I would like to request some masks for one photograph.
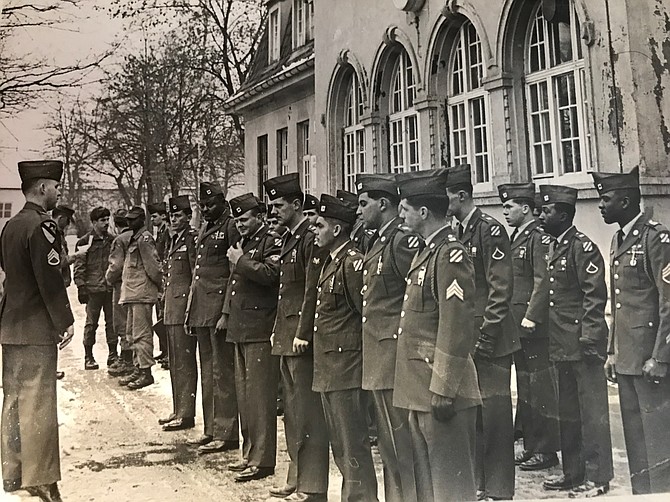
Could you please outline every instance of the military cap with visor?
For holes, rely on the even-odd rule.
[[[259,208],[259,202],[257,198],[253,193],[246,193],[234,198],[229,201],[231,208],[232,214],[234,217],[238,217],[242,215],[251,209]]]
[[[601,195],[610,191],[615,190],[639,189],[639,167],[634,167],[629,173],[599,173],[595,172],[591,173],[594,181],[594,184],[599,194]]]
[[[577,189],[570,187],[558,185],[543,185],[539,186],[542,199],[542,205],[561,203],[573,206],[577,205],[576,204],[578,192]]]
[[[348,223],[353,223],[356,219],[356,209],[353,208],[348,204],[337,197],[327,194],[322,194],[320,199],[319,210],[320,217],[336,219]]]
[[[56,160],[39,160],[37,161],[22,161],[18,163],[18,169],[20,178],[22,182],[37,179],[49,179],[57,181],[60,181],[63,173],[63,162]]]

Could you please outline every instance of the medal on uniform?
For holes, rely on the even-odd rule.
[[[292,253],[291,261],[294,262],[297,260],[297,250],[293,248]]]
[[[380,275],[382,271],[383,264],[382,260],[382,256],[380,255],[378,260],[377,269],[377,275]]]
[[[525,259],[526,255],[526,247],[520,247],[519,252],[519,258],[524,259]]]
[[[333,276],[332,278],[331,276],[329,287],[331,293],[333,292],[334,288],[334,284],[335,276]]]
[[[477,254],[477,248],[476,246],[472,246],[471,249],[471,254],[472,258],[476,258]]]
[[[567,265],[567,259],[566,257],[562,257],[560,262],[561,268],[562,266],[564,270],[565,269]]]
[[[422,267],[419,272],[417,282],[417,284],[422,287],[425,279],[426,272],[426,268],[424,267]]]

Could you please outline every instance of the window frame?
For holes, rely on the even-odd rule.
[[[278,4],[269,9],[267,22],[268,29],[268,62],[269,64],[279,60],[281,56],[281,16],[280,5]],[[273,28],[273,18],[276,19],[276,27]],[[273,30],[277,32],[273,34]]]
[[[365,127],[362,123],[362,118],[364,107],[362,89],[357,74],[352,70],[351,75],[347,81],[342,132],[343,188],[356,194],[355,181],[356,176],[366,172],[367,153],[366,148],[366,132]]]
[[[301,185],[305,194],[311,194],[313,190],[312,179],[313,181],[313,157],[310,148],[310,119],[296,123],[298,143],[298,163],[297,170],[300,174],[301,180]]]
[[[289,148],[288,141],[289,143],[288,127],[284,127],[276,130],[276,145],[277,167],[277,175],[279,176],[284,175],[289,173]]]
[[[258,192],[262,199],[266,198],[264,182],[269,179],[269,141],[268,134],[262,134],[264,135],[257,136],[256,147],[258,182]]]
[[[313,40],[314,30],[313,24],[314,14],[314,4],[313,0],[293,0],[292,16],[293,28],[293,49],[297,48],[306,44]]]
[[[421,170],[421,139],[419,114],[415,107],[416,97],[416,82],[414,75],[416,70],[408,53],[403,49],[398,54],[394,61],[390,76],[388,94],[389,98],[388,133],[389,172],[396,174],[407,172],[413,172]],[[414,147],[415,161],[410,163],[411,154]],[[397,107],[395,101],[396,97],[400,97]],[[415,136],[409,137],[413,129]],[[403,159],[398,162],[401,154]],[[409,77],[411,77],[411,82],[408,82]]]

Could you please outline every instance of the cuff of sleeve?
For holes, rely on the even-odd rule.
[[[444,397],[455,398],[457,394],[469,359],[440,352],[436,349],[433,366],[432,378],[429,389],[432,393],[440,395]]]

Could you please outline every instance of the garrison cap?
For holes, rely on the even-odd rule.
[[[169,209],[170,213],[180,211],[189,210],[191,209],[189,197],[188,195],[178,195],[180,196],[169,198]]]
[[[336,197],[351,207],[357,209],[358,205],[358,196],[355,194],[346,190],[338,189],[336,192]]]
[[[65,205],[57,205],[52,211],[52,217],[55,219],[60,216],[64,216],[70,220],[72,220],[75,213],[73,209]]]
[[[320,217],[337,219],[349,223],[353,223],[356,219],[356,209],[352,208],[347,202],[328,194],[322,194],[320,199],[319,210]]]
[[[576,205],[578,191],[574,188],[560,185],[540,185],[540,191],[542,198],[542,204],[544,205],[556,203],[562,203],[574,206]]]
[[[264,182],[264,186],[270,200],[273,200],[285,196],[302,193],[300,185],[299,173],[290,173],[284,175],[278,176],[270,179]]]
[[[536,192],[534,197],[535,207],[537,209],[541,209],[543,204],[542,196],[540,192]]]
[[[414,196],[437,195],[446,197],[445,189],[448,177],[446,169],[439,169],[399,174],[395,177],[401,199],[403,199]]]
[[[303,206],[303,210],[309,210],[313,209],[318,211],[319,202],[318,198],[311,194],[305,194],[305,200]]]
[[[123,226],[127,225],[127,215],[128,211],[124,208],[119,208],[114,212],[113,219],[115,224],[118,225]]]
[[[600,195],[613,190],[626,189],[639,189],[639,169],[636,165],[629,173],[599,173],[595,172],[591,173],[593,178],[595,187]]]
[[[18,169],[21,181],[24,182],[34,179],[51,179],[59,182],[63,173],[63,162],[56,160],[40,160],[38,161],[24,161],[18,162]]]
[[[503,184],[498,187],[499,196],[502,202],[504,203],[511,199],[522,199],[530,201],[534,201],[535,197],[535,187],[534,183],[524,183],[522,184]]]
[[[259,203],[258,199],[253,195],[255,194],[249,192],[234,198],[229,201],[231,207],[232,213],[234,217],[238,217],[246,212],[251,209],[259,207]]]
[[[472,184],[471,166],[468,164],[461,164],[448,168],[447,170],[448,175],[446,185],[448,187],[464,184]]]
[[[371,191],[379,191],[397,196],[398,194],[398,190],[394,174],[379,174],[361,174],[356,176],[356,188],[359,194]]]
[[[199,193],[200,200],[205,200],[214,196],[219,195],[224,195],[221,187],[217,181],[213,181],[209,182],[200,182]]]
[[[145,212],[143,208],[139,206],[134,206],[130,209],[129,209],[126,215],[127,220],[133,220],[139,218],[144,218],[145,216]]]
[[[155,202],[157,203],[152,203],[147,205],[147,209],[150,215],[151,214],[155,213],[166,214],[167,212],[165,202]]]

